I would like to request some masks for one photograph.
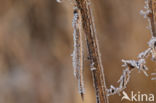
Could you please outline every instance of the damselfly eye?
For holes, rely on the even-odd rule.
[[[154,47],[156,47],[156,40],[154,43]]]
[[[74,14],[78,13],[77,9],[76,8],[73,12]]]

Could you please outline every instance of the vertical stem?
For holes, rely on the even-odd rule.
[[[153,37],[156,37],[156,0],[150,0],[148,1],[149,5],[149,10],[150,8],[151,12],[148,16],[150,20],[151,33]]]
[[[86,37],[88,50],[89,54],[90,61],[92,74],[94,82],[94,84],[96,95],[96,99],[97,103],[109,103],[107,94],[105,80],[104,78],[103,67],[101,63],[100,52],[99,53],[98,43],[96,38],[96,34],[94,25],[92,16],[91,12],[91,8],[88,1],[84,0],[74,0],[75,4],[76,7],[80,10],[82,27],[84,31]]]

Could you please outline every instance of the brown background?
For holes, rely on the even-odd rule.
[[[76,80],[73,75],[72,59],[71,55],[73,50],[72,23],[72,9],[71,0],[65,0],[60,4],[53,0],[0,0],[0,103],[82,103],[80,96],[78,93]],[[150,38],[150,32],[146,28],[148,24],[147,20],[142,17],[138,12],[144,7],[144,0],[93,0],[92,4],[94,13],[95,21],[102,58],[102,62],[105,70],[106,82],[108,87],[112,84],[116,86],[118,85],[116,82],[119,78],[122,72],[123,68],[121,68],[121,59],[136,59],[137,55],[148,47],[147,43]],[[130,95],[130,91],[145,93],[154,93],[156,96],[155,81],[150,80],[151,76],[148,78],[142,73],[136,71],[132,73],[132,77],[125,91]],[[87,54],[85,51],[85,84],[86,94],[84,103],[95,103],[95,99],[94,90],[90,72],[89,69],[89,64],[87,58]],[[156,64],[149,59],[147,64],[149,68],[149,73],[156,72]],[[121,103],[121,96],[116,95],[109,97],[110,103]],[[125,99],[122,103],[129,103]]]

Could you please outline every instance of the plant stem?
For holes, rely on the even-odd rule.
[[[88,51],[90,62],[92,75],[94,83],[95,90],[96,94],[96,99],[97,103],[109,103],[107,93],[106,89],[107,91],[105,80],[103,69],[103,66],[102,66],[100,54],[98,44],[96,37],[95,27],[94,24],[93,19],[93,15],[91,14],[91,10],[90,3],[86,0],[74,0],[74,6],[80,10],[81,18],[82,27],[85,34],[85,35],[87,42]]]
[[[148,16],[150,21],[151,33],[153,37],[156,37],[156,12],[155,14],[156,10],[156,0],[150,0],[148,1],[149,5],[148,3],[149,7],[150,11],[151,11]]]

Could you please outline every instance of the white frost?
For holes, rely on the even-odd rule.
[[[60,3],[64,0],[55,0],[59,3]]]
[[[141,10],[140,13],[143,17],[144,15],[144,19],[145,17],[146,19],[151,12],[151,10],[147,9],[149,10],[143,11],[145,10]]]

